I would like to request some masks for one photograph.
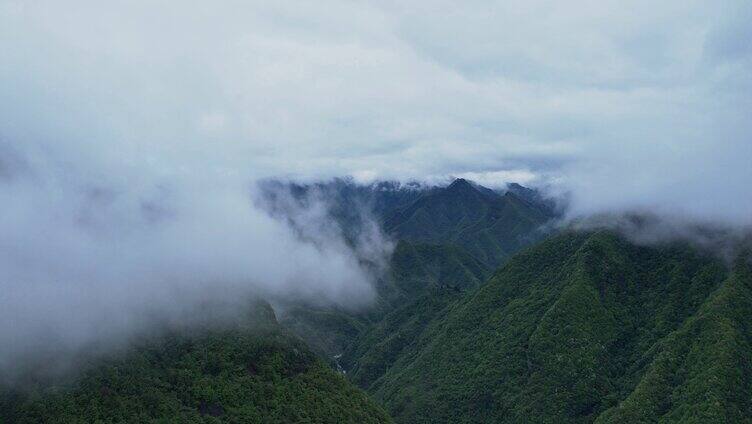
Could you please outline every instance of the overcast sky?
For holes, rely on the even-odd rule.
[[[432,180],[460,174],[493,186],[509,181],[549,185],[572,192],[574,214],[635,209],[736,224],[752,224],[752,3],[748,1],[521,1],[517,2],[365,1],[72,1],[0,0],[0,252],[0,370],[53,333],[76,348],[104,334],[121,335],[141,319],[144,310],[182,310],[226,287],[233,298],[239,285],[272,297],[314,298],[337,304],[363,303],[372,298],[371,277],[326,220],[320,206],[296,215],[314,243],[300,241],[291,229],[249,206],[249,181],[272,176],[315,178],[350,175],[364,181],[380,178]],[[390,246],[375,233],[366,237],[376,255],[387,255]]]
[[[4,1],[0,3],[0,138],[13,147],[38,144],[51,161],[66,161],[94,173],[148,175],[146,182],[188,173],[252,176],[291,175],[313,177],[351,174],[361,178],[415,178],[472,173],[516,178],[555,180],[574,192],[576,207],[585,212],[603,208],[650,207],[749,222],[752,209],[752,4],[747,1],[528,1],[406,2],[90,1]]]

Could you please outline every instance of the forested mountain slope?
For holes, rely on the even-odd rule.
[[[437,288],[449,288],[461,291],[476,287],[485,281],[491,273],[491,269],[465,250],[455,245],[449,244],[432,244],[417,242],[411,242],[402,240],[397,243],[391,257],[388,277],[380,289],[380,293],[384,302],[389,302],[391,306],[402,305],[406,302],[421,296],[430,290]]]
[[[387,414],[362,392],[320,360],[300,341],[282,330],[271,315],[271,320],[263,324],[243,322],[227,327],[194,329],[190,332],[171,332],[140,343],[122,355],[90,364],[84,375],[66,384],[29,386],[6,389],[0,398],[0,422],[9,423],[175,422],[188,423],[218,423],[227,422],[262,423],[334,423],[349,422],[376,423],[391,422]]]
[[[375,383],[389,370],[398,359],[412,350],[429,324],[433,322],[442,322],[450,306],[467,293],[453,288],[437,287],[436,288],[396,308],[379,321],[373,324],[348,346],[340,360],[347,371],[349,379],[362,388],[370,391]]]
[[[347,350],[355,349],[351,345],[356,339],[361,338],[360,344],[370,339],[362,338],[363,334],[381,326],[380,321],[388,314],[398,308],[403,315],[410,314],[411,308],[426,297],[430,298],[438,293],[447,292],[457,295],[468,289],[476,287],[486,280],[491,271],[461,248],[451,245],[434,245],[399,241],[396,246],[391,258],[387,273],[377,284],[379,296],[377,303],[370,308],[362,311],[349,311],[326,307],[294,306],[286,310],[280,318],[281,322],[302,338],[317,352],[327,357],[341,354]],[[345,362],[350,363],[351,358],[346,354]],[[358,349],[365,350],[367,346],[359,346]]]
[[[384,230],[398,239],[426,242],[436,244],[451,244],[460,246],[470,254],[490,268],[494,268],[519,249],[540,238],[538,228],[553,217],[548,206],[525,199],[510,189],[502,194],[462,179],[457,179],[448,186],[428,191],[408,206],[396,210],[384,218]]]
[[[360,185],[346,179],[337,179],[330,182],[307,185],[269,181],[261,185],[262,205],[274,215],[283,218],[296,214],[296,208],[307,208],[323,200],[328,206],[330,215],[348,239],[355,243],[366,219],[374,220],[396,245],[388,260],[387,272],[376,282],[378,301],[374,307],[362,313],[302,305],[288,305],[280,319],[319,352],[329,357],[344,352],[364,352],[370,348],[361,344],[375,339],[362,333],[384,325],[373,326],[395,309],[400,309],[399,314],[407,315],[413,306],[431,304],[422,297],[432,295],[445,289],[456,292],[474,288],[487,279],[493,269],[511,254],[546,235],[541,226],[556,216],[552,201],[543,197],[536,191],[512,183],[506,191],[494,191],[463,179],[457,179],[448,186],[427,186],[389,182],[379,182],[368,185]],[[352,364],[353,358],[346,354],[344,361]],[[357,338],[359,346],[349,346]],[[419,329],[413,325],[412,334]]]
[[[463,248],[476,259],[493,269],[516,251],[542,237],[539,227],[557,215],[556,204],[536,191],[513,183],[503,190],[493,190],[459,177],[447,186],[427,186],[414,183],[406,184],[384,181],[362,185],[346,179],[336,179],[329,182],[306,185],[276,181],[266,181],[260,184],[260,205],[278,217],[290,216],[292,207],[309,207],[316,202],[323,201],[328,206],[330,215],[348,237],[354,238],[366,218],[375,220],[384,232],[395,240],[406,240],[431,244],[449,244]]]
[[[731,266],[681,243],[659,247],[639,247],[609,232],[583,233],[566,232],[518,254],[478,290],[450,304],[428,324],[417,342],[401,351],[393,366],[368,387],[378,400],[382,400],[397,422],[655,422],[743,422],[751,416],[749,386],[752,379],[749,354],[752,279],[748,255]]]

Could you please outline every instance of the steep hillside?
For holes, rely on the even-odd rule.
[[[659,416],[664,422],[734,422],[739,423],[752,421],[752,326],[749,321],[752,308],[752,272],[748,261],[738,260],[731,274],[723,284],[702,306],[696,315],[689,318],[678,330],[656,344],[650,355],[653,360],[635,388],[626,399],[604,413],[598,418],[597,423],[615,423],[647,421]]]
[[[182,332],[163,335],[142,343],[121,356],[92,365],[83,376],[66,385],[25,387],[20,391],[6,391],[0,398],[0,422],[14,423],[123,422],[185,422],[200,423],[245,422],[251,423],[348,422],[376,423],[391,422],[387,414],[344,378],[318,359],[302,342],[284,332],[274,323],[261,326],[242,323],[232,327],[198,329],[188,334]]]
[[[383,327],[379,323],[384,317],[396,308],[401,310],[400,314],[409,316],[412,308],[421,302],[425,305],[424,297],[432,297],[444,291],[457,295],[461,292],[477,286],[487,278],[490,273],[486,267],[462,249],[451,245],[434,245],[401,241],[396,246],[391,258],[388,274],[377,282],[379,295],[378,303],[368,310],[358,312],[327,308],[293,306],[281,316],[280,321],[309,344],[317,352],[328,358],[341,354],[345,351],[365,351],[370,347],[366,345],[371,336],[363,337],[365,333]],[[348,363],[353,359],[346,355],[344,362]],[[351,346],[357,340],[358,347]]]
[[[348,370],[348,378],[360,387],[368,390],[372,389],[374,383],[386,373],[400,357],[415,349],[415,345],[429,324],[434,321],[439,322],[444,318],[450,305],[462,297],[465,293],[455,288],[445,287],[436,287],[431,290],[391,311],[382,319],[371,326],[349,345],[341,359],[342,366]]]
[[[371,324],[346,346],[341,362],[348,371],[349,378],[361,387],[367,388],[388,369],[401,352],[415,342],[427,324],[440,315],[450,303],[482,283],[491,274],[487,268],[463,249],[450,245],[434,245],[401,241],[396,247],[393,255],[388,283],[393,286],[381,289],[386,314]]]
[[[314,352],[327,359],[334,365],[334,357],[342,353],[345,349],[355,339],[367,328],[371,325],[373,319],[368,313],[343,310],[338,308],[330,307],[319,307],[303,305],[286,308],[280,314],[280,323],[303,340]]]
[[[536,231],[543,224],[552,218],[549,208],[521,197],[512,190],[501,194],[463,179],[456,179],[449,187],[436,188],[427,192],[408,206],[396,210],[384,218],[384,230],[398,239],[417,241],[435,244],[453,244],[463,248],[474,257],[489,267],[495,267],[521,248],[541,237]]]
[[[297,207],[307,208],[322,199],[329,208],[329,213],[348,239],[355,240],[366,218],[373,220],[393,239],[435,244],[450,244],[464,249],[487,267],[494,268],[519,249],[541,238],[543,234],[538,231],[542,225],[557,215],[556,203],[535,190],[509,183],[506,190],[496,191],[460,178],[445,186],[429,186],[383,181],[363,186],[348,179],[336,179],[329,182],[306,185],[268,180],[259,185],[261,194],[258,204],[276,216],[283,218],[291,213],[291,209]]]
[[[688,418],[707,417],[733,421],[750,416],[749,389],[750,380],[748,315],[752,314],[749,263],[739,259],[731,272],[721,261],[680,244],[655,248],[635,246],[611,233],[601,232],[592,234],[568,233],[551,238],[517,255],[480,289],[460,300],[446,305],[447,310],[429,323],[416,341],[401,351],[391,367],[369,387],[376,398],[382,400],[397,422],[594,422],[635,422],[662,419],[671,422],[687,422]]]
[[[390,261],[390,268],[388,278],[379,289],[383,300],[397,306],[421,296],[427,291],[440,287],[450,288],[462,291],[480,285],[490,274],[490,269],[483,263],[458,246],[449,244],[432,244],[416,242],[400,241],[395,248]]]
[[[484,282],[495,267],[521,248],[543,237],[542,225],[556,216],[554,204],[536,191],[512,183],[501,193],[462,179],[457,179],[448,186],[435,187],[387,182],[359,185],[349,180],[336,180],[326,183],[303,185],[269,182],[262,186],[266,206],[275,216],[284,217],[294,208],[307,208],[319,200],[325,199],[331,216],[349,240],[355,243],[365,219],[374,219],[396,244],[388,263],[388,272],[377,280],[378,301],[371,310],[356,313],[349,311],[305,305],[288,305],[280,321],[302,338],[322,356],[331,359],[338,355],[338,361],[348,372],[351,379],[363,387],[368,387],[386,371],[405,349],[410,349],[429,322],[453,300]]]

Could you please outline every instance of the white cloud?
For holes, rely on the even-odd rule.
[[[740,1],[712,5],[702,2],[575,2],[473,2],[460,4],[326,2],[315,7],[301,3],[219,2],[214,4],[165,2],[72,2],[11,2],[0,13],[2,22],[3,132],[6,139],[71,145],[69,149],[106,150],[118,161],[149,156],[182,168],[202,166],[229,168],[266,176],[287,173],[324,176],[368,172],[389,178],[529,168],[539,172],[577,160],[603,162],[611,172],[625,166],[617,156],[662,155],[674,145],[700,146],[684,152],[725,149],[731,154],[747,143],[748,126],[742,118],[750,85],[748,51],[744,49],[745,21],[737,18],[750,10]],[[719,130],[735,140],[720,143],[716,138]],[[598,177],[615,187],[623,178],[612,180],[605,174]]]
[[[50,270],[69,279],[87,273],[91,281],[130,278],[148,270],[173,281],[198,279],[255,280],[259,287],[321,291],[336,301],[349,280],[364,281],[345,250],[333,239],[331,253],[313,250],[245,204],[245,183],[267,175],[322,177],[350,174],[364,180],[382,177],[430,179],[446,175],[468,175],[490,184],[499,179],[554,181],[571,191],[575,213],[638,208],[738,223],[752,222],[752,123],[752,67],[748,2],[642,1],[409,2],[325,2],[59,1],[5,0],[0,5],[0,185],[5,262],[3,283],[23,277],[44,281]],[[143,203],[166,196],[177,219],[155,232],[145,223]],[[83,212],[88,224],[105,232],[94,238],[70,223]],[[27,264],[29,275],[10,275],[12,262]],[[297,275],[312,276],[310,285],[286,285]],[[282,260],[298,264],[292,269],[276,269]],[[260,260],[246,262],[245,251],[256,252]],[[213,232],[204,224],[222,222]],[[45,257],[33,255],[42,244]],[[197,268],[178,271],[186,263]]]

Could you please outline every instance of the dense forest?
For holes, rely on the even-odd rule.
[[[301,303],[283,304],[278,317],[266,302],[254,302],[251,314],[229,325],[165,331],[142,339],[125,351],[88,362],[79,376],[52,384],[36,379],[24,385],[4,388],[0,398],[0,418],[7,423],[66,422],[346,422],[361,423],[510,422],[634,423],[649,422],[752,422],[752,326],[752,261],[748,245],[740,244],[725,258],[685,240],[641,245],[610,229],[579,230],[546,226],[558,217],[556,207],[536,192],[517,185],[495,191],[461,179],[445,187],[403,186],[387,182],[362,187],[344,179],[314,186],[269,184],[266,201],[270,212],[283,219],[286,206],[273,197],[284,186],[303,207],[312,190],[334,199],[329,212],[345,234],[354,240],[364,219],[358,208],[365,207],[394,243],[385,272],[376,280],[378,298],[371,308],[356,311]]]
[[[389,314],[401,313],[408,316],[415,302],[434,302],[433,295],[447,291],[457,294],[473,289],[483,283],[499,265],[520,249],[544,238],[549,231],[545,226],[557,216],[557,208],[553,202],[536,191],[514,184],[503,190],[493,190],[463,179],[457,179],[445,186],[426,186],[388,182],[379,182],[369,185],[359,185],[350,180],[339,180],[311,185],[282,184],[274,181],[265,183],[265,206],[275,215],[284,217],[289,207],[288,198],[279,194],[289,192],[299,202],[296,206],[307,207],[312,199],[325,198],[329,200],[331,217],[348,238],[356,240],[366,218],[375,221],[396,245],[388,260],[388,269],[376,282],[378,297],[376,305],[363,312],[342,311],[330,308],[293,305],[280,315],[280,321],[305,340],[318,352],[328,357],[343,354],[343,361],[353,365],[354,358],[343,352],[357,350],[355,339],[384,326]]]
[[[748,256],[738,258],[731,267],[718,259],[681,244],[657,248],[636,246],[609,232],[561,234],[518,255],[475,292],[451,304],[445,312],[428,324],[423,332],[368,389],[385,405],[397,422],[651,422],[743,422],[752,416],[749,316],[752,306],[752,278]]]
[[[348,373],[348,378],[381,402],[397,422],[744,422],[752,413],[750,409],[749,334],[745,318],[750,312],[749,254],[739,248],[732,259],[687,241],[661,242],[642,246],[611,230],[540,232],[557,211],[538,194],[517,186],[505,192],[496,192],[460,179],[447,187],[429,189],[406,204],[380,209],[382,224],[399,241],[391,257],[390,272],[380,287],[383,299],[397,299],[375,317],[354,317],[358,323],[330,353],[343,352],[338,362]],[[475,254],[478,248],[487,252],[513,252],[511,260],[505,255]]]
[[[190,333],[170,331],[142,341],[116,358],[101,359],[73,381],[53,385],[39,383],[4,392],[0,402],[0,421],[10,423],[110,423],[133,422],[210,423],[228,422],[239,423],[387,423],[391,421],[385,411],[310,351],[305,344],[278,326],[269,307],[257,304],[250,307],[265,309],[267,318],[264,322],[244,320],[217,328],[194,328]]]

